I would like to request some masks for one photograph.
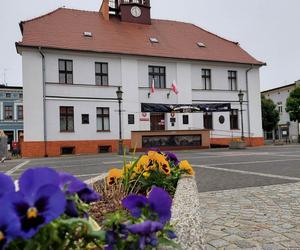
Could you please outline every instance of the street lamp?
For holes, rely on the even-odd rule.
[[[123,90],[122,92],[121,87],[118,87],[118,90],[116,91],[119,107],[119,111],[118,109],[119,115],[119,136],[118,147],[118,151],[119,155],[123,155],[123,147],[122,130],[122,124],[121,109],[121,105],[123,98],[122,100]]]
[[[241,120],[242,134],[241,139],[244,140],[244,132],[243,117],[243,110],[242,108],[243,104],[244,92],[243,94],[242,90],[240,90],[238,95],[239,99],[240,106]]]

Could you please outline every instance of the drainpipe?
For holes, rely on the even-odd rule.
[[[246,83],[247,99],[247,108],[248,124],[248,136],[250,144],[251,142],[251,130],[250,117],[250,113],[249,106],[250,108],[249,93],[249,85],[248,74],[254,67],[253,63],[246,71]]]
[[[41,54],[42,58],[42,72],[43,90],[43,126],[44,132],[43,130],[44,138],[44,157],[48,157],[47,150],[47,133],[46,128],[47,130],[46,123],[46,113],[45,115],[46,109],[46,92],[45,87],[46,89],[45,72],[46,68],[45,63],[45,56],[42,51],[42,49],[43,48],[39,47],[39,53]]]

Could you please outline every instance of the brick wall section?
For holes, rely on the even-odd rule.
[[[75,154],[98,154],[98,146],[110,146],[112,152],[118,152],[118,140],[101,140],[99,141],[59,141],[47,142],[47,154],[49,157],[60,156],[62,147],[75,147]],[[22,150],[22,156],[31,158],[40,157],[45,157],[45,142],[22,142],[21,146]],[[245,138],[246,142],[247,142],[248,146],[264,146],[264,137],[258,137],[256,138]],[[231,138],[211,138],[211,144],[224,145],[229,145]],[[124,144],[129,150],[131,147],[131,140],[124,140]]]
[[[110,146],[113,153],[118,151],[118,140],[101,140],[99,141],[57,141],[47,142],[47,154],[49,157],[60,156],[62,147],[75,147],[75,154],[98,154],[98,146]],[[40,157],[45,157],[45,142],[23,142],[21,148],[22,146],[22,157],[27,157],[31,158]],[[130,140],[124,140],[124,144],[128,148],[130,148],[131,142]]]
[[[257,147],[258,146],[263,146],[264,144],[264,138],[262,137],[253,137],[251,138],[245,138],[245,140],[247,144],[247,146]],[[233,139],[231,138],[212,138],[211,140],[211,144],[222,145],[229,145],[230,141]]]

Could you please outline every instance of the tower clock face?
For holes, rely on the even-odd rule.
[[[132,16],[136,17],[140,17],[142,13],[141,9],[137,6],[133,6],[131,9],[131,12]]]

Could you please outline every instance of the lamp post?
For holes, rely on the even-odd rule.
[[[241,118],[241,122],[242,132],[241,139],[244,140],[244,131],[243,116],[243,108],[242,110],[244,94],[242,91],[243,90],[240,90],[238,95],[239,99],[240,107]]]
[[[118,87],[118,90],[116,91],[119,107],[119,111],[118,109],[119,115],[119,136],[118,147],[118,151],[119,155],[123,155],[123,147],[122,130],[122,122],[121,111],[121,107],[123,91],[122,92],[121,87]]]

